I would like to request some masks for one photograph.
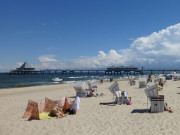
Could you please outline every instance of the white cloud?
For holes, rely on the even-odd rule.
[[[180,63],[180,59],[176,60],[175,59],[175,63]]]
[[[158,32],[153,32],[153,33],[149,35],[144,37],[140,37],[136,39],[133,39],[132,43],[129,48],[117,51],[112,49],[107,53],[100,51],[99,52],[97,56],[89,57],[80,57],[79,59],[67,60],[63,62],[58,61],[54,59],[54,55],[42,56],[39,57],[39,61],[42,63],[42,67],[50,68],[93,68],[106,67],[112,65],[131,65],[142,66],[149,67],[147,66],[156,67],[163,67],[172,66],[180,64],[180,23],[175,25],[174,25],[161,30]]]
[[[45,56],[41,56],[37,59],[39,60],[41,64],[39,65],[34,65],[35,68],[42,69],[57,69],[63,67],[63,64],[54,58],[56,56],[54,55],[43,55]]]
[[[40,62],[44,63],[45,62],[56,62],[58,60],[54,59],[54,55],[47,55],[45,56],[41,56],[38,58]]]
[[[156,63],[158,63],[163,64],[160,66],[166,66],[170,64],[174,64],[176,61],[176,59],[179,59],[180,55],[180,23],[175,25],[174,25],[162,30],[158,32],[155,32],[148,36],[144,37],[137,38],[132,44],[128,53],[128,54],[132,54],[134,58],[133,59],[129,59],[129,62],[135,61],[135,62],[139,63],[139,60],[143,61],[144,65],[145,65],[148,63],[152,65]]]

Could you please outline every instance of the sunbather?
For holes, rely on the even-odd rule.
[[[173,112],[170,107],[167,106],[167,103],[164,103],[164,109],[165,111],[169,111],[171,114]]]
[[[61,118],[65,116],[63,112],[58,106],[58,104],[56,104],[54,108],[50,111],[49,116],[54,117]]]
[[[95,96],[93,92],[95,91],[93,90],[91,90],[87,96],[88,97],[96,97],[96,94]]]

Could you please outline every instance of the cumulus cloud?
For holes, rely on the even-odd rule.
[[[39,65],[35,65],[33,66],[39,69],[55,69],[62,68],[63,67],[62,63],[57,60],[53,57],[55,57],[55,55],[43,55],[45,56],[40,56],[38,59],[41,64]]]
[[[174,25],[153,33],[149,35],[144,37],[140,37],[136,39],[133,39],[132,43],[129,48],[121,50],[115,50],[111,49],[108,53],[102,52],[104,51],[99,51],[97,55],[92,57],[81,57],[78,59],[68,60],[61,62],[54,59],[54,55],[42,56],[39,57],[39,61],[42,63],[42,67],[44,67],[49,68],[47,67],[56,68],[96,68],[105,67],[113,65],[130,65],[141,66],[150,67],[148,66],[155,67],[161,67],[180,66],[180,23],[175,25]]]
[[[132,54],[132,57],[129,57],[129,58],[126,62],[132,63],[137,62],[136,64],[137,64],[141,61],[144,65],[149,64],[151,64],[151,66],[154,64],[158,64],[164,66],[168,66],[177,63],[177,59],[179,59],[180,55],[180,23],[175,25],[165,28],[167,29],[160,30],[159,32],[155,32],[145,37],[141,37],[136,39],[131,45],[128,53],[126,54],[124,53],[128,50],[121,51],[123,52],[123,55]]]
[[[119,65],[123,64],[122,58],[123,57],[114,50],[110,50],[109,53],[105,54],[103,51],[99,51],[99,54],[96,56],[92,57],[88,57],[79,59],[75,59],[70,61],[64,64],[70,66],[71,64],[71,67],[75,67],[90,68],[90,67],[95,68],[105,67],[111,65]]]
[[[44,63],[45,62],[56,62],[58,60],[54,59],[54,55],[47,55],[45,56],[41,56],[38,58],[40,62]]]

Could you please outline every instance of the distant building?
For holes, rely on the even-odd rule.
[[[120,67],[113,66],[107,67],[107,71],[138,71],[138,68],[132,65],[130,66],[118,66]]]
[[[24,72],[22,73],[28,72],[35,71],[35,68],[32,68],[28,62],[24,62],[24,63],[20,68],[16,68],[16,69],[11,71],[11,73],[15,73]]]

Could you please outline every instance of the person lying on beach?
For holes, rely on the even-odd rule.
[[[91,90],[87,96],[88,97],[96,97],[96,94],[95,96],[93,92],[95,91],[93,90]]]
[[[167,103],[164,103],[164,109],[165,111],[169,111],[171,114],[173,112],[170,107],[167,106]]]
[[[54,108],[50,111],[49,116],[54,117],[61,118],[65,116],[64,112],[58,107],[58,104],[56,104]]]
[[[77,96],[74,102],[74,104],[72,108],[66,110],[65,113],[66,114],[73,115],[71,114],[76,114],[78,109],[80,109],[80,98]]]

